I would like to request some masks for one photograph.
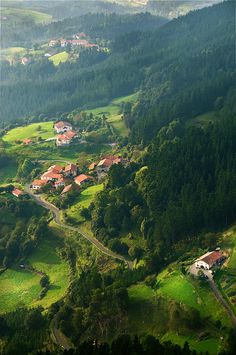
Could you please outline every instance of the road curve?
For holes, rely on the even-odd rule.
[[[133,265],[132,261],[126,259],[125,257],[115,253],[106,247],[99,241],[94,237],[85,232],[78,227],[75,227],[62,223],[60,217],[60,210],[54,205],[45,200],[39,195],[34,194],[31,190],[29,186],[25,186],[25,190],[32,198],[37,204],[52,212],[54,219],[54,220],[57,224],[63,228],[65,228],[72,231],[77,232],[80,234],[87,240],[92,244],[101,252],[106,255],[118,260],[123,261],[125,262],[130,269],[132,269]]]

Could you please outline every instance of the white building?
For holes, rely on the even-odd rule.
[[[59,133],[64,133],[72,130],[72,125],[70,123],[62,121],[60,121],[54,124],[54,128],[56,132],[56,133],[61,134]]]
[[[219,251],[213,251],[205,254],[195,261],[195,267],[198,268],[202,268],[208,270],[212,268],[213,266],[218,264],[224,259],[224,255]]]

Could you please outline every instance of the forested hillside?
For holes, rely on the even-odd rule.
[[[233,42],[233,33],[234,19],[232,2],[225,2],[214,7],[191,13],[185,17],[177,19],[153,32],[130,32],[114,40],[109,56],[100,63],[82,69],[79,60],[73,64],[65,63],[56,68],[47,59],[32,64],[26,67],[19,66],[10,67],[7,63],[3,63],[2,68],[1,97],[1,121],[4,122],[29,115],[42,113],[49,114],[68,111],[78,107],[82,108],[91,105],[96,106],[104,104],[113,98],[131,93],[135,90],[141,88],[143,92],[138,107],[127,120],[128,127],[132,127],[134,142],[142,139],[151,138],[151,132],[155,133],[154,126],[158,129],[164,124],[173,119],[191,117],[196,114],[212,108],[217,97],[225,96],[234,79]],[[144,122],[142,118],[145,114],[149,118]],[[157,113],[151,114],[154,105]],[[160,117],[153,122],[153,116]],[[140,131],[144,131],[144,135],[140,136]]]

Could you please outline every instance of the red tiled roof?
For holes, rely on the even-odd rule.
[[[31,185],[40,186],[42,186],[46,184],[48,182],[41,180],[37,179],[33,181]]]
[[[76,132],[72,131],[67,131],[69,132],[65,132],[64,135],[65,136],[70,139],[74,138],[77,134]]]
[[[55,122],[54,127],[58,128],[62,128],[63,126],[67,126],[71,127],[71,124],[67,122],[63,121],[60,121],[56,123]]]
[[[25,139],[24,138],[22,142],[25,144],[29,144],[32,143],[32,140],[28,138]]]
[[[41,179],[45,177],[49,178],[50,179],[55,179],[57,180],[62,178],[62,174],[60,174],[54,173],[49,171],[49,172],[44,173],[41,177]]]
[[[223,257],[223,254],[221,252],[217,251],[213,251],[213,252],[207,255],[201,259],[198,259],[202,261],[203,261],[209,265],[213,265],[215,263]]]
[[[56,173],[60,173],[64,168],[58,165],[52,165],[54,166],[50,166],[48,169],[48,172]]]
[[[21,195],[25,193],[21,190],[16,188],[13,190],[12,189],[12,194],[17,197],[21,196]]]
[[[87,180],[89,180],[93,179],[91,176],[83,174],[80,175],[76,177],[75,176],[75,180],[74,178],[75,182],[79,184]]]
[[[99,167],[102,166],[110,167],[113,163],[114,162],[110,159],[104,158],[106,159],[101,160],[98,164]]]

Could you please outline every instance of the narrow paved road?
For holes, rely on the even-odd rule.
[[[49,210],[52,212],[55,222],[64,229],[67,229],[72,231],[77,232],[80,234],[87,240],[92,244],[101,252],[115,259],[123,261],[127,264],[130,269],[132,269],[133,265],[132,261],[126,259],[125,257],[113,252],[96,239],[95,237],[91,236],[80,228],[79,227],[75,227],[62,223],[60,217],[60,210],[54,205],[45,200],[39,195],[34,194],[31,190],[29,186],[25,186],[25,191],[33,198],[36,203]]]
[[[227,313],[231,320],[234,327],[236,328],[236,317],[233,312],[228,303],[223,297],[217,286],[214,281],[215,280],[209,280],[209,283],[212,290],[215,295],[215,296],[219,302],[223,305]]]

